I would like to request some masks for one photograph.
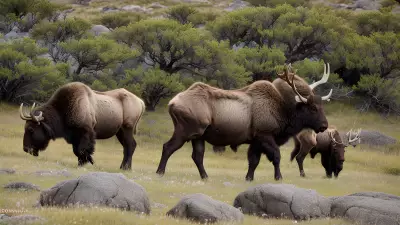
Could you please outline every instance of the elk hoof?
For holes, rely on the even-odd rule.
[[[165,171],[159,170],[157,170],[156,173],[157,174],[162,177],[165,173]]]
[[[301,172],[300,175],[302,177],[306,177],[306,176],[304,172]]]
[[[120,169],[125,170],[131,170],[131,166],[126,164],[125,165],[121,165],[120,168]]]
[[[252,182],[253,181],[253,177],[246,176],[245,180],[249,182]]]

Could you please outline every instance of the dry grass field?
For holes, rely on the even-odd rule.
[[[16,174],[0,174],[0,209],[24,210],[26,214],[38,215],[47,219],[47,224],[194,224],[188,221],[165,217],[165,213],[177,203],[183,195],[193,193],[204,193],[218,200],[231,204],[238,193],[256,184],[285,182],[304,188],[314,189],[321,194],[327,196],[344,195],[362,191],[377,191],[400,195],[400,152],[396,146],[372,149],[366,146],[349,147],[346,151],[344,169],[338,179],[326,179],[324,170],[320,163],[319,155],[313,160],[308,156],[304,162],[307,178],[300,178],[297,163],[288,161],[293,145],[291,141],[281,148],[282,155],[281,166],[283,181],[276,182],[273,178],[273,166],[264,156],[255,174],[255,180],[251,183],[245,181],[244,177],[247,171],[246,145],[241,146],[236,154],[229,150],[221,154],[212,153],[211,146],[207,145],[204,163],[209,176],[208,181],[201,181],[196,167],[191,158],[190,142],[186,144],[171,157],[168,163],[165,175],[161,178],[155,173],[161,156],[162,144],[170,138],[173,127],[165,106],[160,106],[157,112],[146,112],[139,125],[139,133],[136,137],[138,146],[133,157],[133,170],[128,172],[123,172],[118,169],[122,159],[122,148],[116,138],[101,141],[97,141],[96,150],[94,154],[95,165],[87,165],[82,168],[77,168],[77,159],[73,153],[71,146],[66,144],[64,140],[58,140],[50,143],[49,148],[37,157],[30,156],[22,150],[22,142],[24,123],[19,117],[17,106],[0,105],[0,168],[12,168],[16,170]],[[112,209],[100,208],[59,209],[55,208],[47,208],[37,209],[33,207],[41,192],[35,191],[11,191],[1,187],[9,182],[24,181],[38,185],[43,189],[50,188],[58,182],[73,177],[51,176],[40,176],[28,173],[40,170],[62,170],[67,169],[75,177],[90,171],[102,171],[122,173],[145,188],[152,203],[151,215],[147,216]],[[376,130],[400,139],[400,130],[397,119],[384,120],[375,114],[360,114],[347,106],[330,102],[326,107],[326,112],[330,124],[342,130],[346,130],[352,127]],[[296,221],[264,219],[245,215],[244,224],[292,224]],[[323,219],[299,222],[303,224],[351,224],[343,220]]]

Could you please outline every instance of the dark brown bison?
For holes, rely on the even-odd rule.
[[[186,90],[177,94],[168,104],[169,113],[174,125],[174,132],[170,140],[164,144],[161,158],[156,174],[164,175],[167,162],[170,156],[186,142],[191,141],[193,149],[192,158],[198,169],[202,180],[208,177],[203,165],[205,141],[213,145],[218,146],[249,144],[248,157],[249,166],[246,179],[251,181],[254,177],[254,172],[259,163],[261,154],[264,153],[274,166],[276,180],[282,178],[279,166],[280,162],[280,153],[279,146],[287,142],[289,138],[298,133],[304,128],[310,128],[318,132],[322,132],[328,128],[328,122],[323,111],[322,100],[329,100],[333,90],[327,95],[323,97],[313,94],[312,89],[328,80],[329,74],[325,71],[322,79],[314,84],[308,85],[306,81],[294,73],[289,72],[286,66],[283,74],[278,74],[279,78],[275,79],[272,83],[264,80],[257,81],[243,88],[234,90],[224,90],[199,82],[194,83]]]
[[[305,177],[305,173],[303,167],[303,162],[307,154],[310,153],[311,158],[314,158],[316,154],[321,153],[321,162],[326,172],[327,177],[332,178],[332,172],[336,178],[343,168],[345,149],[348,145],[352,145],[354,148],[360,141],[359,137],[360,131],[353,133],[352,130],[345,134],[347,140],[343,141],[337,129],[333,128],[328,128],[327,130],[321,133],[316,134],[313,130],[309,129],[304,129],[292,139],[294,139],[295,146],[291,154],[290,160],[292,161],[296,157],[300,173],[300,176]]]
[[[20,107],[20,115],[21,119],[26,120],[23,142],[23,147],[24,151],[34,156],[38,156],[39,152],[46,149],[51,139],[64,138],[70,144],[72,144],[73,150],[78,159],[78,165],[81,166],[89,162],[93,164],[94,162],[91,155],[94,153],[95,145],[95,139],[107,139],[115,135],[123,146],[124,152],[124,156],[120,168],[124,170],[131,169],[132,157],[136,147],[136,143],[133,134],[136,134],[138,123],[145,110],[145,105],[142,100],[130,92],[122,88],[104,92],[94,91],[84,84],[79,82],[71,82],[59,88],[48,101],[42,106],[34,108],[28,113],[24,112],[22,103]]]

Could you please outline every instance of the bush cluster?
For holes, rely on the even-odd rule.
[[[309,1],[292,1],[288,4],[277,1],[251,1],[255,6],[221,14],[205,12],[187,5],[177,5],[166,10],[166,19],[156,19],[136,13],[120,12],[105,14],[91,22],[109,27],[111,31],[98,36],[91,31],[92,23],[84,19],[74,18],[61,19],[56,16],[67,7],[56,5],[48,0],[5,0],[0,2],[0,31],[4,34],[16,29],[22,32],[29,32],[29,37],[4,42],[0,44],[0,101],[12,102],[33,101],[46,101],[55,89],[66,82],[77,81],[84,82],[99,91],[123,87],[143,98],[149,110],[154,110],[162,99],[169,98],[195,81],[201,81],[226,89],[237,88],[259,79],[274,80],[284,63],[291,63],[298,73],[310,82],[321,78],[324,63],[330,62],[331,74],[328,83],[316,90],[335,88],[333,99],[355,97],[361,110],[373,109],[385,113],[400,113],[400,83],[398,79],[400,72],[400,16],[391,12],[394,4],[385,4],[380,11],[355,13],[347,10],[339,10],[319,5],[308,5]]]

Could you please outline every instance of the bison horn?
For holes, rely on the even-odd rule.
[[[316,87],[321,84],[323,84],[327,82],[330,74],[330,66],[328,62],[326,67],[326,64],[324,64],[324,73],[322,78],[320,79],[322,80],[317,81],[312,84],[309,85],[309,86],[311,89],[312,90]],[[327,68],[328,66],[328,70]]]
[[[32,120],[32,117],[28,115],[24,115],[26,114],[23,112],[23,103],[21,103],[19,110],[20,114],[20,118],[23,120]]]

